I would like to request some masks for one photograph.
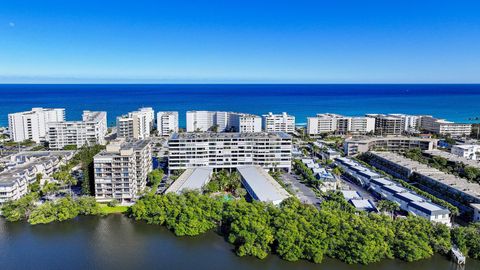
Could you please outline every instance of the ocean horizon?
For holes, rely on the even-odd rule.
[[[307,117],[326,112],[355,116],[363,115],[367,113],[400,113],[429,115],[457,122],[478,123],[480,115],[480,84],[0,84],[0,126],[8,126],[8,113],[29,110],[33,107],[49,107],[66,108],[66,120],[80,120],[82,110],[102,110],[107,112],[109,126],[115,125],[115,118],[143,106],[152,107],[156,111],[179,111],[179,127],[185,127],[185,112],[189,110],[213,110],[246,112],[261,115],[270,112],[277,113],[286,112],[296,117],[297,124],[306,123]]]

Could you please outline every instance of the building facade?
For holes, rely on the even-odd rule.
[[[169,159],[168,161],[169,171],[207,166],[217,169],[226,169],[249,165],[258,165],[266,169],[281,169],[290,171],[291,163],[291,156],[292,144],[291,137],[285,133],[278,133],[176,133],[171,136],[168,143]]]
[[[161,112],[157,112],[157,126],[158,134],[161,136],[168,136],[172,134],[173,133],[177,133],[179,129],[178,118],[178,112],[174,111],[165,111]]]
[[[367,117],[350,117],[336,114],[327,113],[323,114],[319,114],[315,117],[307,117],[307,134],[312,135],[318,135],[324,133],[332,133],[345,134],[349,133],[360,134],[365,134],[369,133],[374,132],[375,128],[375,119]]]
[[[278,132],[293,133],[295,130],[295,117],[284,112],[281,114],[274,114],[270,112],[268,114],[262,115],[262,123],[263,131],[268,132]]]
[[[153,109],[149,108],[142,108],[137,111],[134,111],[120,117],[117,117],[116,121],[117,127],[117,138],[136,139],[145,139],[149,137],[152,131],[154,118],[153,116]]]
[[[37,143],[45,140],[47,129],[47,123],[52,122],[60,122],[65,121],[65,109],[56,108],[52,109],[46,108],[32,108],[32,110],[23,112],[13,113],[8,115],[9,130],[11,139],[16,142],[20,142],[26,140],[31,140]]]
[[[422,150],[432,150],[436,148],[439,140],[434,139],[414,137],[394,136],[388,136],[386,137],[356,137],[345,140],[343,145],[344,151],[346,155],[354,155],[374,150],[381,151],[399,152],[411,149],[418,148]]]
[[[479,160],[480,154],[480,145],[453,145],[451,149],[451,153],[457,156],[465,158],[471,160]]]
[[[381,114],[368,114],[365,116],[376,119],[375,120],[375,134],[383,136],[392,135],[401,135],[405,130],[405,126],[404,119],[401,117],[394,116]]]
[[[459,137],[467,135],[467,136],[471,134],[472,130],[472,125],[463,123],[456,123],[442,119],[435,118],[431,116],[426,116],[421,118],[421,129],[430,132],[443,135],[449,135],[453,137]]]
[[[129,203],[135,201],[146,186],[148,173],[152,171],[152,148],[149,140],[130,140],[118,139],[107,145],[106,149],[98,154],[94,158],[95,194],[96,201],[105,202],[116,200],[123,203]]]
[[[106,144],[105,137],[107,133],[107,113],[103,111],[84,111],[82,115],[82,121],[73,121],[53,122],[47,123],[47,140],[50,149],[62,149],[68,145],[74,145],[79,148],[85,145]]]
[[[233,112],[215,111],[187,111],[186,116],[186,128],[187,132],[261,132],[262,126],[261,117],[250,114]]]

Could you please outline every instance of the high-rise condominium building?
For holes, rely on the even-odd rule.
[[[205,131],[222,132],[228,131],[235,132],[261,132],[262,125],[262,121],[260,117],[255,115],[235,112],[211,111],[187,111],[186,116],[187,132],[207,132]]]
[[[375,119],[366,117],[350,117],[336,114],[328,113],[319,114],[315,117],[307,117],[307,133],[310,135],[315,135],[329,132],[342,134],[351,133],[364,134],[375,131]]]
[[[262,115],[262,126],[264,131],[267,132],[280,132],[293,133],[295,130],[295,117],[287,114],[288,113],[284,112],[281,114],[274,114],[271,112],[267,113],[269,114]]]
[[[117,117],[116,121],[117,125],[117,138],[123,138],[144,139],[150,137],[151,132],[153,127],[153,119],[154,121],[153,113],[153,109],[149,108],[142,108],[137,111],[134,111],[120,117]]]
[[[104,111],[83,111],[82,117],[82,121],[73,121],[53,122],[47,123],[47,140],[50,149],[61,149],[68,145],[74,145],[78,147],[81,147],[85,145],[104,144],[106,143],[105,138],[107,131],[107,113]]]
[[[99,201],[104,202],[113,200],[117,200],[123,203],[133,202],[146,187],[148,173],[152,171],[152,148],[149,140],[133,140],[117,139],[106,146],[106,150],[102,151],[94,157],[94,166],[95,198]]]
[[[176,133],[171,136],[168,143],[169,149],[169,171],[198,167],[207,166],[215,168],[235,168],[239,166],[252,165],[258,165],[266,169],[282,169],[290,171],[292,143],[291,138],[288,134],[282,132],[272,133]]]
[[[176,111],[165,111],[163,112],[158,112],[157,115],[157,126],[158,134],[161,136],[167,136],[172,134],[178,132],[179,127],[178,124],[178,112]]]
[[[376,119],[375,120],[375,133],[378,135],[384,136],[391,135],[401,135],[405,130],[405,126],[404,119],[400,117],[381,114],[368,114],[365,116]]]
[[[58,122],[65,121],[65,109],[55,108],[56,109],[44,108],[32,108],[31,111],[12,113],[8,115],[9,130],[11,139],[16,142],[20,142],[28,139],[36,142],[37,143],[46,139],[45,138],[47,129],[47,123],[52,122]]]

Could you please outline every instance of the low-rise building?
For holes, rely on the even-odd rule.
[[[279,132],[275,133],[175,133],[169,139],[168,143],[169,159],[168,161],[169,171],[183,169],[208,166],[218,169],[226,169],[249,165],[258,165],[266,169],[281,169],[290,171],[291,163],[292,147],[291,136],[285,133]]]
[[[268,132],[277,132],[294,133],[295,129],[295,117],[284,112],[281,114],[274,114],[271,112],[267,113],[269,114],[262,115],[262,119],[263,131]]]
[[[480,158],[480,145],[453,145],[451,149],[451,153],[457,156],[471,160],[479,160]]]
[[[241,177],[241,181],[243,185],[249,194],[253,199],[258,200],[264,202],[270,202],[277,205],[283,201],[291,196],[271,175],[260,166],[241,166],[237,168],[239,173]]]
[[[173,193],[180,194],[187,191],[197,191],[202,190],[203,186],[207,184],[210,181],[213,174],[213,168],[209,167],[196,167],[198,168],[193,168],[185,170],[169,187],[164,193]]]
[[[150,140],[133,140],[117,139],[106,146],[106,149],[102,151],[94,157],[95,195],[96,201],[105,202],[116,200],[125,203],[129,203],[135,200],[146,187],[148,173],[152,170],[152,149]]]
[[[415,148],[419,148],[423,150],[432,150],[437,147],[438,139],[432,139],[416,137],[396,136],[388,136],[386,137],[356,137],[350,138],[345,140],[343,145],[345,154],[350,156],[374,150],[375,151],[382,151],[399,152]]]
[[[62,165],[66,164],[74,155],[74,151],[36,151],[34,152],[23,152],[10,156],[4,160],[3,165],[5,168],[0,174],[0,204],[5,202],[19,199],[28,192],[28,185],[36,181],[38,175],[40,174],[42,179],[48,178]]]
[[[163,111],[157,113],[157,126],[158,134],[161,136],[169,136],[174,133],[176,133],[179,131],[178,116],[178,112],[176,111]]]
[[[107,113],[103,111],[83,111],[82,117],[82,121],[74,121],[52,122],[47,123],[47,141],[50,149],[62,149],[68,145],[74,145],[79,148],[85,145],[92,145],[99,144],[103,145],[106,143],[105,136],[107,133]]]

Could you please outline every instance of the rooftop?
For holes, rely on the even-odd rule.
[[[195,132],[189,132],[187,133],[175,133],[171,136],[170,140],[185,139],[213,139],[217,138],[222,139],[226,139],[233,138],[231,139],[254,138],[263,138],[268,139],[272,138],[281,139],[291,139],[291,136],[286,133],[282,132],[272,132],[268,133],[264,132],[246,133],[237,133],[223,132],[219,133],[213,132],[203,132],[199,133]]]
[[[427,213],[431,215],[437,215],[450,214],[450,212],[448,209],[442,208],[435,204],[429,202],[423,201],[414,201],[409,203],[409,207],[412,207],[423,212]]]
[[[257,198],[261,201],[267,201],[269,202],[278,203],[291,196],[277,181],[264,170],[259,166],[242,166],[237,168],[243,179],[249,187],[255,194]]]
[[[213,168],[209,167],[200,167],[196,168],[188,169],[176,180],[175,180],[173,184],[167,189],[165,193],[169,193],[173,192],[177,194],[187,190],[200,190],[210,179],[213,172]]]
[[[356,137],[349,138],[344,141],[347,143],[367,143],[377,141],[399,140],[407,141],[415,141],[430,142],[434,142],[438,141],[437,139],[423,138],[419,137],[399,136],[384,136],[380,137],[360,136],[354,136]]]
[[[480,161],[468,159],[451,153],[439,150],[432,150],[430,151],[423,151],[426,153],[430,155],[442,157],[452,162],[462,163],[470,166],[480,168]],[[457,144],[456,147],[458,147]]]

